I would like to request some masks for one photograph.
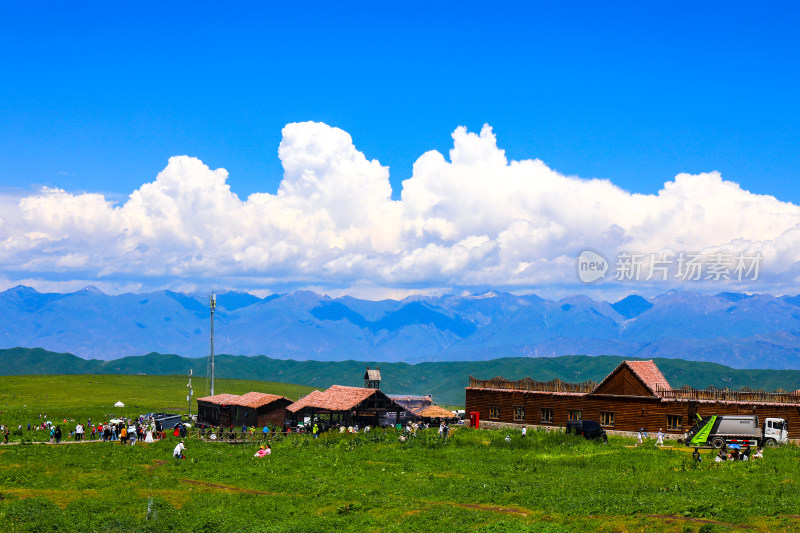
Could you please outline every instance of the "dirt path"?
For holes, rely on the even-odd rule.
[[[649,518],[654,518],[666,521],[667,522],[688,522],[698,524],[705,524],[716,525],[726,527],[733,527],[741,529],[755,529],[755,527],[751,526],[735,524],[731,524],[707,519],[687,517],[683,517],[671,515],[661,515],[652,514],[648,515],[640,515]]]
[[[233,486],[202,481],[201,480],[185,479],[180,479],[181,482],[220,490],[226,490],[248,494],[276,496],[281,494],[280,493],[261,491]]]

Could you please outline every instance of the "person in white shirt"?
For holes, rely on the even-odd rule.
[[[176,446],[174,449],[173,453],[173,457],[177,459],[180,459],[185,457],[184,451],[185,451],[184,441],[180,441]]]
[[[659,431],[657,435],[657,439],[656,446],[663,446],[663,437],[662,428],[659,428]]]

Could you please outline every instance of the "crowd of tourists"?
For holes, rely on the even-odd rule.
[[[165,437],[166,433],[152,417],[147,418],[143,415],[137,418],[128,418],[110,419],[106,422],[93,423],[89,417],[85,424],[81,421],[76,422],[74,429],[67,430],[66,425],[70,426],[76,421],[64,419],[61,423],[48,420],[46,414],[40,414],[37,422],[27,424],[27,431],[34,432],[44,431],[49,433],[49,442],[58,444],[66,440],[78,442],[88,440],[110,442],[118,442],[124,445],[133,445],[137,442],[150,443]],[[4,442],[8,444],[9,427],[0,425],[0,432],[4,437]],[[175,431],[176,436],[186,437],[186,429],[184,425],[180,425]],[[21,432],[25,429],[20,424],[17,429]]]
[[[763,459],[763,450],[761,446],[758,447],[755,453],[752,452],[749,444],[743,448],[735,447],[731,448],[730,452],[725,448],[720,449],[715,456],[714,462],[737,461],[747,461],[751,459]],[[699,453],[697,448],[695,448],[695,453]]]
[[[386,429],[394,427],[407,433],[438,426],[439,435],[446,438],[450,429],[449,425],[444,421],[437,425],[424,422],[409,422],[404,426],[399,424],[395,426],[384,425],[379,428],[368,425],[361,426],[357,423],[344,424],[340,423],[330,425],[320,419],[303,424],[293,425],[286,423],[282,426],[264,426],[260,428],[246,425],[238,426],[206,426],[200,425],[196,436],[203,440],[225,440],[229,441],[266,440],[277,434],[281,434],[285,436],[292,434],[311,434],[315,439],[324,432],[347,433],[367,433],[374,429]]]

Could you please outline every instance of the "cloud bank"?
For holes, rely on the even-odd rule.
[[[277,193],[256,193],[243,200],[229,190],[227,170],[210,168],[194,157],[174,156],[152,182],[143,185],[118,206],[101,195],[47,188],[20,199],[0,198],[0,264],[9,285],[23,280],[30,285],[94,281],[108,290],[222,286],[255,290],[293,286],[337,290],[360,286],[393,288],[494,287],[522,290],[559,286],[580,293],[584,288],[576,274],[576,256],[588,247],[610,257],[623,251],[761,253],[764,259],[758,281],[738,288],[782,293],[797,291],[800,259],[800,207],[769,196],[752,194],[714,172],[695,175],[679,174],[656,194],[630,194],[609,181],[563,176],[539,160],[508,161],[488,124],[477,134],[460,127],[453,132],[449,160],[436,150],[425,153],[414,164],[412,177],[403,182],[400,200],[393,200],[388,168],[358,152],[348,132],[320,123],[306,122],[286,125],[279,151],[285,174]]]

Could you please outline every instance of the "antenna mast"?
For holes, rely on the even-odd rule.
[[[212,290],[210,297],[210,358],[211,364],[210,396],[214,396],[214,379],[215,375],[214,352],[214,315],[216,304],[216,296]]]
[[[191,420],[191,398],[193,395],[193,391],[191,382],[193,371],[192,373],[192,369],[190,369],[189,372],[189,377],[187,386],[188,388],[187,400],[188,404],[189,417]]]

